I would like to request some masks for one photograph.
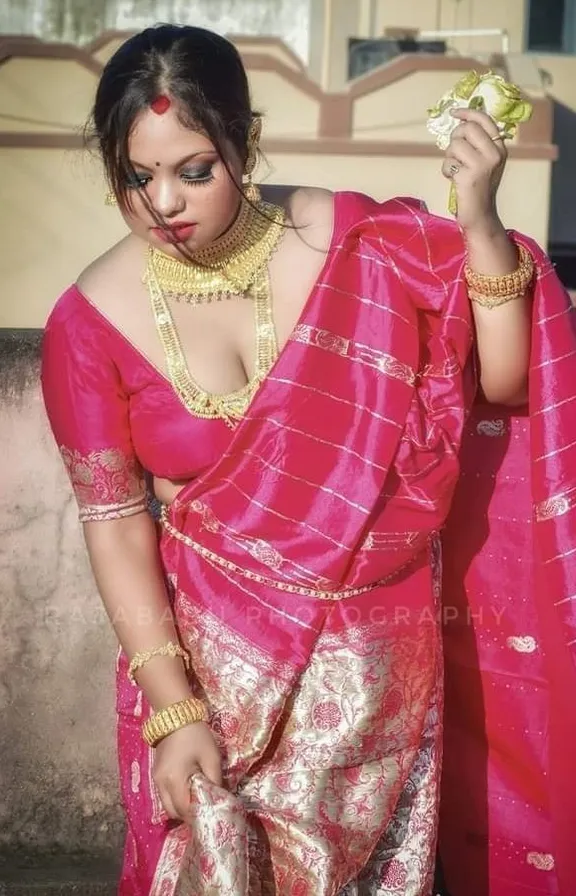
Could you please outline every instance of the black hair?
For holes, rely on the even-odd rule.
[[[130,38],[117,50],[104,67],[97,90],[88,133],[98,146],[110,186],[121,202],[128,202],[126,182],[131,173],[128,150],[129,137],[137,115],[148,107],[160,95],[167,95],[174,100],[179,117],[184,125],[202,131],[208,136],[230,173],[230,143],[243,163],[246,159],[249,128],[257,114],[252,111],[247,76],[240,54],[231,42],[208,30],[192,26],[161,24],[144,30]]]

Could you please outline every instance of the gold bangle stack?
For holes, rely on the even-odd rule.
[[[144,666],[152,659],[157,656],[167,656],[173,658],[180,657],[183,659],[186,670],[190,669],[190,658],[188,653],[177,643],[170,641],[159,647],[150,650],[138,652],[134,655],[129,665],[127,676],[132,683],[136,685],[135,672]]]
[[[503,275],[490,275],[480,274],[472,270],[468,264],[465,266],[464,273],[470,300],[479,305],[491,309],[523,297],[526,293],[532,281],[534,274],[534,262],[529,252],[522,246],[518,246],[519,264],[514,272]]]
[[[150,747],[154,747],[163,739],[181,728],[194,723],[208,720],[208,712],[204,703],[196,698],[191,697],[171,705],[153,714],[142,726],[142,736],[144,740]]]

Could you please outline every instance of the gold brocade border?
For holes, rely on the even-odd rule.
[[[293,341],[316,347],[347,358],[351,361],[373,368],[383,374],[398,380],[413,387],[417,379],[415,370],[395,357],[387,353],[344,337],[339,334],[305,324],[299,324],[295,329],[291,337]]]
[[[167,835],[151,886],[149,896],[173,896],[176,890],[183,860],[190,837],[186,825],[181,825]]]
[[[137,514],[147,509],[147,502],[145,496],[138,496],[129,501],[105,505],[96,505],[86,504],[80,505],[78,518],[81,523],[119,519]]]
[[[189,547],[213,565],[237,574],[246,579],[271,587],[280,591],[321,600],[338,601],[358,596],[373,590],[390,582],[398,576],[400,569],[388,576],[371,583],[354,588],[343,589],[339,591],[323,591],[281,581],[264,576],[244,568],[233,562],[224,558],[195,541],[172,525],[168,520],[166,507],[163,507],[161,513],[161,523],[167,533]]]

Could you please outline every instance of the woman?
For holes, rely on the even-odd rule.
[[[442,699],[438,603],[441,592],[439,538],[456,483],[463,424],[479,384],[486,401],[515,406],[526,398],[531,337],[531,296],[538,324],[568,308],[565,295],[540,251],[525,239],[508,237],[495,211],[495,195],[505,162],[505,148],[493,121],[478,111],[463,111],[442,169],[457,187],[459,226],[429,216],[418,203],[397,200],[380,205],[364,196],[304,188],[256,190],[250,179],[257,160],[260,119],[251,109],[246,77],[238,53],[225,39],[193,27],[159,26],[136,35],[119,49],[104,70],[95,101],[93,123],[112,191],[131,233],[90,266],[58,301],[45,330],[42,385],[50,421],[76,493],[96,581],[122,647],[118,665],[118,747],[128,833],[120,892],[126,896],[186,894],[431,894],[437,833]],[[146,470],[162,508],[159,532],[147,512]],[[567,342],[567,315],[557,324]]]

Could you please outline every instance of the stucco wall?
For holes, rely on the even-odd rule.
[[[467,68],[458,72],[450,71],[417,71],[391,84],[382,87],[356,99],[354,104],[353,135],[358,140],[406,140],[434,144],[434,139],[426,129],[427,110],[436,104],[445,93],[452,88],[460,76],[466,74]]]
[[[253,70],[250,78],[253,106],[265,115],[266,135],[314,138],[318,132],[320,108],[319,101],[284,79],[281,73],[275,71]]]
[[[508,32],[510,52],[524,52],[527,0],[421,0],[311,0],[309,67],[313,77],[327,89],[338,90],[345,86],[349,37],[362,38],[377,38],[383,36],[386,29],[402,29],[426,32],[469,30],[503,29]],[[501,35],[477,35],[446,38],[450,54],[470,55],[485,58],[502,50],[503,44]]]
[[[13,212],[4,222],[0,256],[3,283],[0,298],[0,327],[42,327],[55,299],[91,260],[115,242],[126,230],[117,210],[103,205],[104,186],[90,157],[83,151],[39,149],[17,150],[0,149],[0,165],[5,173],[4,205]],[[413,195],[425,200],[432,212],[446,214],[447,183],[440,173],[440,157],[435,155],[420,158],[401,155],[360,155],[270,151],[260,170],[261,177],[270,182],[315,185],[335,189],[358,190],[382,199],[397,195]],[[547,240],[550,161],[517,159],[510,163],[500,194],[500,211],[506,224],[527,232],[545,246]],[[39,180],[49,178],[50,190],[44,194],[43,214],[35,218],[34,211]]]
[[[523,48],[526,0],[455,0],[392,0],[377,0],[376,32],[381,34],[386,27],[400,27],[407,26],[425,31],[442,30],[485,29],[503,28],[508,30],[511,42],[511,50],[517,52]],[[450,45],[462,53],[487,53],[501,50],[501,41],[496,37],[484,36],[449,39]]]
[[[62,59],[51,59],[15,58],[4,64],[0,74],[0,107],[2,111],[1,130],[18,132],[27,131],[36,132],[40,129],[45,132],[58,134],[73,128],[81,128],[85,121],[96,86],[96,74],[79,64]]]
[[[393,196],[413,196],[424,199],[431,212],[446,216],[448,185],[440,173],[438,159],[397,156],[371,156],[367,155],[343,157],[293,153],[271,155],[272,175],[279,182],[318,185],[333,189],[352,189],[367,193],[382,201]],[[542,208],[547,207],[549,187],[549,162],[537,160],[516,160],[509,167],[501,188],[499,205],[501,215],[507,226],[521,230],[546,245],[547,218],[542,215]]]
[[[3,173],[3,212],[0,222],[0,269],[2,273],[2,285],[0,293],[0,327],[43,327],[49,309],[61,291],[70,284],[85,266],[121,237],[126,229],[117,211],[104,205],[105,186],[98,164],[89,153],[77,150],[0,148],[0,167]]]
[[[104,853],[119,850],[122,836],[122,820],[118,800],[114,747],[113,676],[116,648],[90,573],[73,499],[48,429],[38,389],[38,365],[40,334],[36,331],[0,331],[0,405],[2,420],[0,431],[0,592],[2,607],[0,630],[0,756],[0,852],[8,848],[30,852],[52,850]]]

